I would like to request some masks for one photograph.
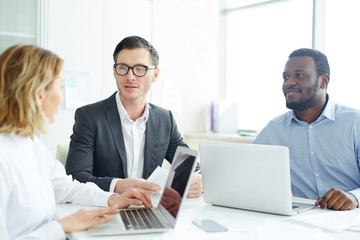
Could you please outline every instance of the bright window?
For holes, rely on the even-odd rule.
[[[325,14],[325,52],[328,57],[330,68],[331,77],[328,89],[329,94],[338,102],[355,108],[360,109],[360,96],[359,92],[360,82],[359,74],[357,73],[360,63],[360,31],[358,30],[360,21],[360,16],[358,12],[360,8],[360,1],[356,0],[344,0],[340,1],[326,1]]]
[[[226,75],[225,92],[226,98],[238,102],[239,110],[239,128],[261,130],[269,120],[287,111],[285,104],[285,100],[282,91],[282,74],[284,67],[289,55],[293,50],[305,47],[312,48],[312,0],[294,0],[292,1],[276,1],[252,7],[245,7],[234,10],[227,13],[226,57]]]

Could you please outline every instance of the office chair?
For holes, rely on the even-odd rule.
[[[67,144],[59,144],[57,145],[56,154],[56,159],[59,160],[65,167],[66,162],[69,149],[69,143],[65,143]]]

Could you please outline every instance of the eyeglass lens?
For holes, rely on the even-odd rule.
[[[147,70],[145,66],[140,65],[136,65],[133,67],[130,67],[124,64],[119,64],[121,65],[117,65],[115,69],[118,74],[122,76],[126,75],[128,72],[130,68],[132,69],[134,75],[141,77],[145,75]]]

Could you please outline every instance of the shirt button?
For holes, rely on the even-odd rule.
[[[317,173],[314,175],[318,177],[320,175]]]
[[[309,127],[312,128],[312,126]]]
[[[311,154],[314,154],[314,152],[311,152]]]

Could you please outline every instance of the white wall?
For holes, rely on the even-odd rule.
[[[50,0],[48,3],[48,24],[47,41],[48,43],[46,47],[58,54],[65,61],[65,72],[72,71],[88,74],[88,81],[87,88],[89,101],[95,101],[102,98],[102,92],[98,90],[101,89],[102,73],[101,69],[102,63],[102,28],[103,24],[102,11],[102,5],[101,1],[93,0]],[[57,114],[55,123],[49,126],[48,133],[46,136],[46,142],[49,150],[55,157],[56,145],[59,143],[67,143],[72,132],[72,127],[74,120],[74,109],[64,109],[62,106]]]
[[[214,0],[152,0],[108,0],[104,1],[94,0],[50,0],[48,7],[48,48],[56,53],[65,60],[65,70],[74,72],[85,73],[88,77],[89,82],[87,86],[87,103],[97,101],[105,98],[117,90],[112,73],[112,53],[117,43],[126,36],[133,35],[139,35],[151,41],[160,53],[160,75],[158,81],[153,84],[150,98],[151,102],[172,110],[177,121],[179,129],[183,133],[203,130],[203,107],[206,102],[217,97],[218,55],[218,1]],[[48,149],[55,156],[56,144],[69,142],[74,120],[74,109],[66,109],[62,107],[58,113],[56,122],[49,127],[46,139]]]
[[[103,69],[102,67],[103,76],[102,80],[103,86],[103,96],[104,98],[114,93],[117,89],[115,80],[113,76],[113,72],[112,67],[114,63],[112,55],[117,44],[124,38],[131,35],[138,35],[150,40],[152,36],[152,0],[107,0],[103,2],[103,13],[104,17],[103,30],[102,34],[103,38],[102,52],[103,56]]]
[[[108,0],[104,1],[94,0],[52,0],[48,2],[48,17],[47,48],[57,53],[65,62],[65,76],[74,73],[79,76],[85,76],[86,83],[81,87],[82,101],[86,104],[101,100],[109,96],[117,90],[112,70],[113,61],[112,57],[113,51],[118,42],[125,37],[130,35],[139,34],[147,39],[151,38],[152,4],[150,0]],[[49,127],[48,133],[45,137],[47,146],[50,152],[55,155],[57,143],[69,143],[74,121],[74,115],[75,109],[66,108],[64,103],[57,115],[56,122]],[[137,9],[137,14],[128,11],[128,9]],[[141,18],[136,15],[140,14]]]
[[[160,75],[157,83],[153,84],[151,97],[152,102],[159,105],[172,110],[175,116],[179,128],[182,133],[203,131],[204,125],[204,116],[203,109],[206,102],[217,97],[218,65],[218,51],[219,39],[218,35],[219,23],[219,2],[216,0],[154,0],[154,20],[153,43],[158,49],[160,57]]]

